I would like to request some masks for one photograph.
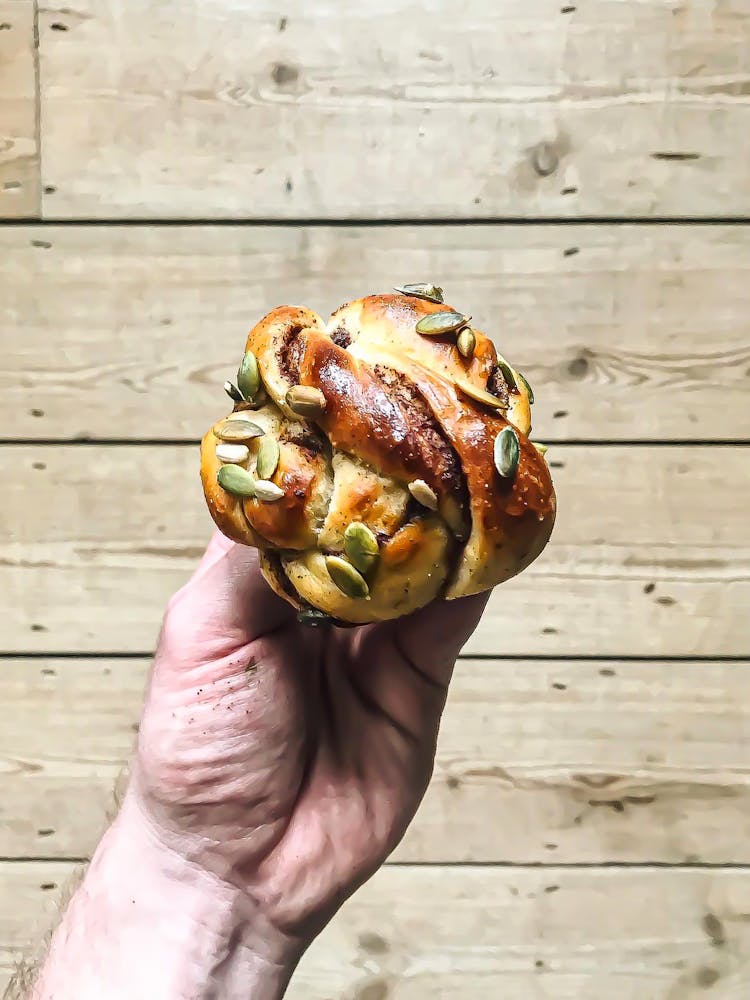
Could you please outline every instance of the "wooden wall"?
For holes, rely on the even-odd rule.
[[[326,311],[348,298],[410,280],[437,280],[489,330],[536,387],[535,431],[550,447],[561,512],[552,544],[530,571],[498,590],[457,671],[441,736],[434,779],[415,824],[389,864],[349,904],[308,955],[289,993],[293,1000],[530,1000],[734,1000],[750,993],[750,148],[750,5],[743,0],[421,0],[215,0],[0,1],[0,471],[5,499],[0,541],[0,982],[33,939],[74,867],[89,855],[101,830],[114,783],[134,740],[145,672],[165,600],[190,572],[210,531],[196,473],[198,435],[223,408],[221,382],[233,372],[247,327],[268,308],[286,300]]]

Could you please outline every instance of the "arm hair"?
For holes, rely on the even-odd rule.
[[[46,931],[41,941],[16,963],[16,968],[3,995],[3,1000],[32,1000],[34,984],[45,959],[54,930],[71,899],[82,882],[87,866],[83,864],[75,871],[62,890],[58,904],[58,915],[53,925]],[[119,775],[115,784],[113,803],[107,814],[106,826],[110,824],[118,812],[128,782],[128,771],[126,767]]]

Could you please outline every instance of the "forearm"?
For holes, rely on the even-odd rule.
[[[135,996],[164,1000],[274,1000],[282,998],[298,957],[255,917],[248,898],[235,888],[156,842],[132,801],[126,798],[122,811],[101,842],[81,887],[73,898],[52,941],[51,948],[32,995],[33,1000],[128,1000]]]

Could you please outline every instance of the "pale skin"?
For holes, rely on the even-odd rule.
[[[351,629],[311,629],[297,624],[293,609],[273,594],[258,573],[256,552],[215,535],[193,578],[169,602],[148,689],[130,782],[118,817],[100,843],[85,878],[64,915],[31,995],[36,1000],[259,1000],[281,999],[302,954],[346,899],[376,871],[403,836],[423,796],[432,771],[438,727],[456,657],[481,617],[487,595],[436,604],[397,622]]]

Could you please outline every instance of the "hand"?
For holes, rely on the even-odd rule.
[[[439,722],[456,656],[479,620],[488,595],[435,604],[403,620],[351,629],[305,627],[297,623],[294,610],[271,591],[258,572],[256,551],[230,542],[217,532],[192,580],[170,600],[158,648],[141,726],[132,792],[162,841],[245,892],[278,935],[307,945],[341,904],[379,866],[399,842],[416,811],[431,776]]]
[[[420,802],[431,776],[438,726],[455,658],[480,617],[487,595],[437,604],[396,622],[348,629],[313,629],[298,625],[293,609],[274,594],[259,575],[256,552],[215,535],[192,580],[170,601],[154,662],[130,784],[117,819],[103,839],[55,935],[33,994],[34,1000],[122,1000],[139,995],[161,1000],[279,1000],[303,951],[344,900],[374,872],[401,839]]]

